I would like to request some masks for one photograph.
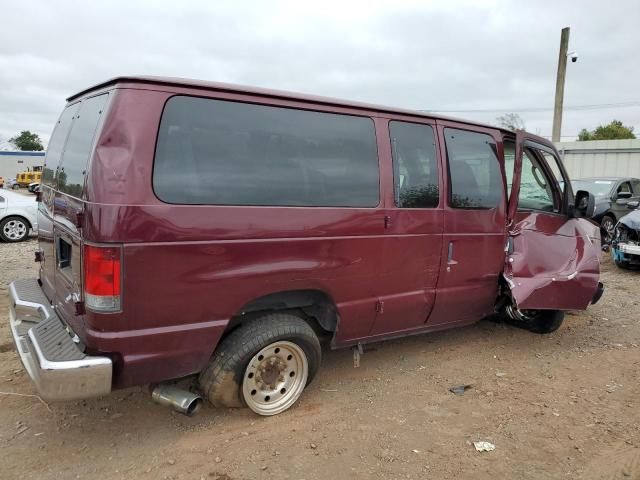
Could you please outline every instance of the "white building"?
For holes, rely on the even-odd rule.
[[[9,179],[15,179],[18,173],[31,169],[35,166],[42,166],[44,163],[45,155],[45,151],[0,151],[0,176],[6,180]]]
[[[564,164],[571,178],[604,177],[608,176],[615,177],[635,177],[640,178],[640,139],[632,139],[628,140],[607,140],[589,141],[559,142],[555,144],[563,159]]]

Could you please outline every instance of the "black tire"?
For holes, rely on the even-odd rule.
[[[242,391],[242,384],[249,362],[262,349],[278,341],[286,341],[294,343],[304,351],[308,366],[307,380],[305,386],[309,384],[317,372],[321,361],[321,348],[319,340],[312,327],[300,317],[287,313],[271,313],[249,321],[234,330],[219,344],[206,367],[199,375],[199,382],[201,390],[214,407],[246,407]]]
[[[613,238],[614,230],[616,222],[615,218],[611,215],[608,214],[603,216],[600,226],[601,228],[602,239],[604,244],[610,244]]]
[[[0,222],[0,239],[6,242],[13,243],[23,241],[27,238],[31,227],[28,221],[22,217],[16,216],[11,216],[4,219]],[[11,228],[11,231],[16,233],[15,234],[5,231],[5,228]],[[14,225],[20,230],[18,231],[14,228],[10,227]]]
[[[538,310],[527,315],[526,326],[527,329],[534,333],[542,334],[546,334],[554,332],[560,328],[564,320],[565,312],[557,310]]]
[[[618,267],[622,269],[628,270],[631,268],[628,262],[624,261],[614,260],[614,262],[616,265]]]

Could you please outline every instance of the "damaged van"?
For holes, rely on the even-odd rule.
[[[321,366],[322,348],[352,347],[357,358],[364,343],[468,325],[498,311],[535,333],[550,333],[561,326],[565,310],[581,310],[598,301],[604,289],[599,280],[600,231],[590,220],[595,200],[587,191],[573,192],[569,177],[552,143],[535,135],[418,112],[284,92],[180,79],[124,77],[107,81],[71,96],[56,125],[47,152],[39,200],[38,277],[11,283],[10,327],[21,359],[42,398],[49,401],[83,399],[133,385],[160,384],[196,374],[201,392],[216,407],[246,406],[262,416],[280,413],[293,405]],[[190,414],[193,393],[157,390],[155,397]]]

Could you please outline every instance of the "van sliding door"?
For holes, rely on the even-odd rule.
[[[438,120],[440,139],[446,150],[445,162],[448,175],[444,221],[443,252],[437,288],[435,308],[429,321],[429,326],[441,328],[446,325],[470,323],[492,313],[498,293],[499,278],[503,271],[504,259],[506,204],[503,167],[500,161],[500,138],[495,130]]]

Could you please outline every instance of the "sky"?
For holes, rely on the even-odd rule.
[[[128,1],[90,2],[55,0],[2,0],[0,46],[0,144],[22,130],[36,131],[46,143],[68,95],[115,76],[136,74],[184,77],[287,90],[399,107],[442,112],[446,115],[492,123],[505,112],[519,113],[530,132],[551,136],[556,72],[561,28],[571,26],[569,51],[577,51],[578,61],[567,65],[562,140],[573,140],[582,128],[590,129],[616,118],[640,131],[640,1],[504,1],[494,0],[400,1],[227,1]]]

